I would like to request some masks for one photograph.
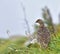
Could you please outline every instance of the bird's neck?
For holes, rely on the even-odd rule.
[[[44,28],[44,24],[40,24],[40,27],[43,28]]]

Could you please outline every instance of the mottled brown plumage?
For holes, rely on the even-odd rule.
[[[49,30],[45,27],[43,21],[40,19],[39,19],[35,22],[40,24],[39,28],[37,32],[37,40],[41,45],[42,48],[47,48],[50,41],[50,34]]]

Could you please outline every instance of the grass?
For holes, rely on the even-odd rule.
[[[24,37],[13,41],[14,40],[5,40],[4,43],[0,43],[0,54],[60,54],[60,34],[57,35],[59,36],[53,37],[52,37],[50,42],[49,45],[48,49],[43,49],[36,43],[32,45],[31,45],[28,47],[24,46],[24,44],[27,39],[27,38]]]

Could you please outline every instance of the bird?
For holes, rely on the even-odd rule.
[[[44,48],[48,48],[48,45],[50,41],[50,37],[51,39],[49,30],[46,26],[45,28],[44,22],[40,19],[37,19],[36,22],[37,23],[39,24],[39,27],[37,31],[37,42],[40,43],[41,47]]]

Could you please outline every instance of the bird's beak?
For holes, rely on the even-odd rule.
[[[37,23],[37,22],[38,21],[34,22]]]

